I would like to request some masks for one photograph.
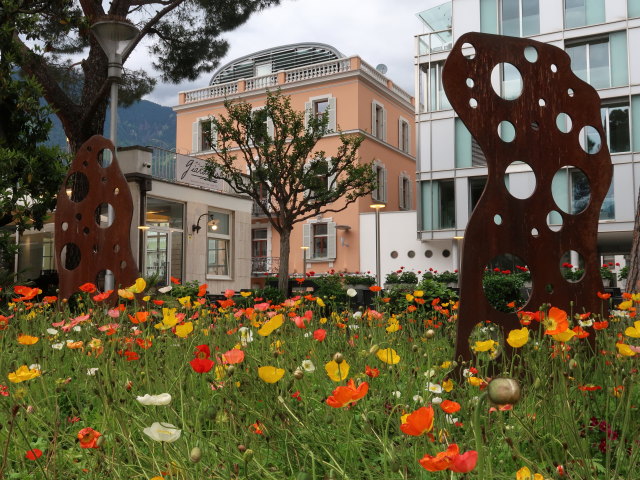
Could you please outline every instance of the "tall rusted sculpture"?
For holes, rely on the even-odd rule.
[[[72,163],[57,199],[55,229],[55,256],[58,269],[60,294],[61,298],[67,298],[78,290],[79,286],[87,282],[99,284],[109,270],[113,274],[115,287],[132,285],[138,275],[130,244],[130,231],[133,209],[132,197],[125,178],[118,165],[112,143],[105,138],[96,135],[83,144]]]
[[[519,258],[530,268],[533,285],[531,296],[523,309],[536,311],[544,303],[573,312],[591,311],[600,313],[602,306],[596,292],[603,290],[596,245],[600,210],[612,178],[612,167],[600,116],[600,100],[595,89],[575,76],[570,68],[570,59],[562,49],[530,40],[469,32],[459,38],[451,52],[443,70],[443,82],[448,99],[483,151],[487,161],[488,177],[485,188],[466,228],[463,252],[456,358],[470,359],[469,336],[476,323],[491,320],[506,331],[521,327],[516,314],[499,312],[489,304],[483,290],[483,271],[497,257],[508,253]],[[552,192],[552,181],[559,170],[566,176],[568,166],[583,171],[590,188],[590,199],[573,209],[555,203]],[[535,176],[535,189],[526,199],[516,191],[513,196],[505,183],[506,169],[514,162],[525,162],[514,165],[515,169],[530,168]],[[584,259],[584,276],[576,281],[568,281],[562,274],[562,257],[573,250]]]

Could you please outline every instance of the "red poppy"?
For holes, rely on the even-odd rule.
[[[15,302],[19,302],[33,299],[34,297],[43,292],[38,288],[32,288],[24,286],[15,286],[13,291],[17,294],[21,296],[12,300]]]
[[[603,330],[607,328],[609,324],[607,320],[603,320],[605,321],[595,322],[593,324],[593,328],[596,330]]]
[[[477,463],[478,455],[478,451],[471,450],[454,458],[453,463],[449,468],[452,472],[459,473],[465,473],[469,472],[474,469]]]
[[[197,292],[196,296],[201,297],[202,297],[206,294],[208,286],[207,284],[203,284],[199,286],[198,294]]]
[[[97,440],[101,435],[101,433],[87,426],[78,432],[77,437],[79,439],[80,447],[85,449],[92,448],[98,448]]]
[[[417,436],[430,432],[433,428],[434,414],[433,408],[431,406],[427,407],[421,407],[405,417],[403,422],[400,427],[401,431],[408,435]]]
[[[600,299],[605,300],[609,299],[612,296],[610,295],[612,294],[608,293],[597,292],[597,295]]]
[[[89,293],[94,293],[97,289],[96,285],[92,283],[88,282],[80,286],[79,288],[82,292]]]
[[[365,368],[365,374],[371,378],[375,378],[379,376],[380,373],[378,368],[373,368],[367,365]]]
[[[124,352],[124,355],[129,362],[137,360],[140,358],[139,354],[133,351],[129,350],[128,350]]]
[[[209,358],[211,354],[209,346],[205,344],[204,344],[196,346],[195,354],[194,355],[198,358]]]
[[[460,410],[461,408],[460,404],[454,401],[446,400],[444,400],[440,405],[440,407],[445,413],[450,414],[454,413]]]
[[[340,408],[354,403],[364,397],[368,391],[369,386],[367,382],[363,382],[356,388],[354,380],[350,379],[348,382],[347,386],[339,386],[333,391],[331,396],[327,398],[326,403],[333,408]]]
[[[373,292],[378,292],[382,290],[382,287],[381,287],[377,285],[374,285],[369,287],[369,290]]]
[[[584,385],[578,386],[578,389],[582,391],[595,391],[600,390],[603,388],[601,387],[596,385],[588,384],[586,385]]]
[[[576,333],[576,337],[582,339],[580,338],[585,338],[589,336],[590,334],[588,331],[584,330],[581,326],[577,325],[572,330]]]
[[[297,391],[292,394],[291,393],[291,397],[299,401],[302,401],[300,391]]]
[[[48,304],[55,303],[57,300],[57,296],[46,296],[42,298],[43,303]]]
[[[166,301],[160,300],[154,299],[156,300],[151,300],[153,304],[160,306],[164,304],[165,302]]]
[[[37,449],[28,450],[25,455],[26,459],[34,461],[42,456],[43,452],[39,449],[35,448]]]
[[[466,473],[474,469],[477,463],[477,459],[478,455],[477,451],[472,450],[468,451],[463,454],[459,454],[459,448],[457,444],[450,444],[446,451],[440,452],[435,456],[426,454],[423,458],[419,460],[420,465],[427,470],[432,472],[441,471],[448,469],[456,473]]]
[[[210,371],[214,365],[214,361],[208,358],[195,358],[189,362],[193,370],[198,373],[206,373]]]
[[[325,329],[318,329],[314,331],[313,334],[314,339],[320,342],[321,342],[326,338],[327,332]]]
[[[95,295],[91,298],[96,302],[98,302],[106,300],[113,292],[113,290],[109,290]]]
[[[151,339],[148,339],[138,338],[135,340],[138,346],[143,349],[147,349],[151,347],[152,345],[153,344]]]

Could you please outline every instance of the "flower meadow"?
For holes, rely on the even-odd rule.
[[[207,300],[205,284],[194,295],[172,298],[168,287],[156,290],[140,278],[134,285],[118,291],[115,302],[106,303],[113,292],[101,292],[88,283],[68,302],[41,296],[37,289],[22,285],[5,292],[0,308],[0,478],[70,479],[504,479],[527,480],[562,479],[640,479],[640,388],[638,381],[640,322],[635,317],[640,295],[626,295],[605,319],[599,312],[569,312],[547,305],[535,312],[518,312],[522,327],[506,333],[482,318],[469,341],[474,357],[470,363],[459,363],[453,358],[457,305],[454,301],[426,300],[422,291],[406,291],[392,299],[377,287],[373,306],[365,309],[308,294],[274,304],[247,292],[226,291],[224,300]],[[604,308],[612,299],[599,294]]]

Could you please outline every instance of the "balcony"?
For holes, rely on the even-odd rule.
[[[434,32],[427,33],[416,36],[416,51],[418,56],[426,55],[443,52],[451,50],[453,43],[452,29],[447,29]]]
[[[310,80],[328,77],[335,75],[356,71],[389,89],[408,103],[412,103],[413,98],[410,94],[398,87],[390,80],[357,56],[342,58],[280,71],[271,74],[212,85],[198,89],[179,93],[179,105],[185,105],[193,103],[218,99],[222,100],[227,97],[246,92],[273,87],[283,88]]]
[[[269,273],[277,273],[279,266],[279,257],[252,257],[252,276],[264,276]]]

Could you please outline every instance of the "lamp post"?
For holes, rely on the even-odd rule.
[[[114,151],[117,150],[117,115],[118,93],[118,84],[122,75],[123,54],[127,51],[132,42],[137,36],[139,32],[137,28],[131,24],[123,21],[109,20],[94,23],[91,27],[93,33],[108,59],[108,77],[111,81],[110,92],[110,139],[114,147]],[[105,290],[110,290],[114,288],[114,278],[112,272],[107,271],[105,278]],[[114,217],[113,208],[109,204],[108,211],[108,225],[112,224]],[[109,165],[112,159],[109,155],[108,159],[103,157],[104,165]],[[103,156],[111,154],[104,151]]]
[[[307,278],[306,277],[306,270],[307,252],[310,247],[308,246],[301,246],[303,247],[299,247],[303,250],[303,270],[302,268],[303,274],[303,279]]]
[[[380,209],[385,208],[385,204],[377,203],[379,204],[372,204],[369,206],[375,210],[375,226],[376,248],[376,282],[378,286],[381,286],[381,270],[380,247]]]

